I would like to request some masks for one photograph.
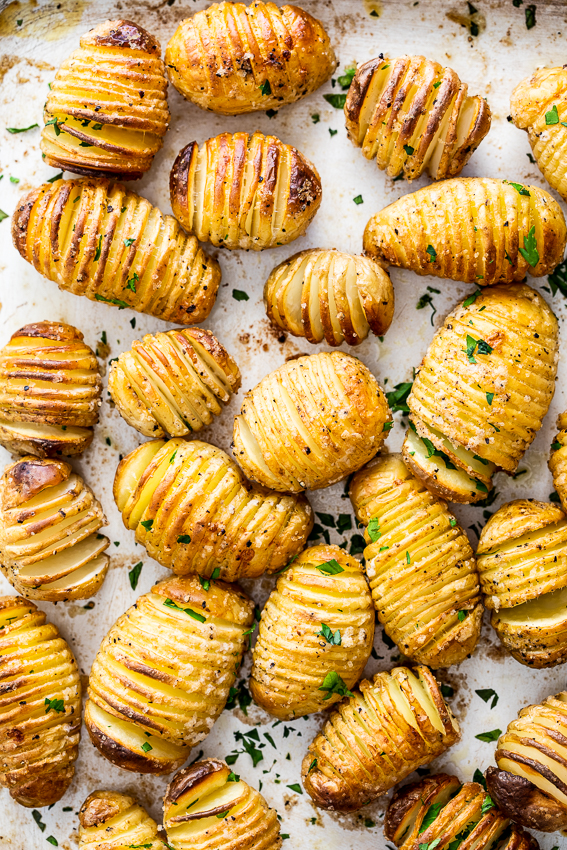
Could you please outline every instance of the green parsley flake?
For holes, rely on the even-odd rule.
[[[329,626],[322,622],[320,631],[315,633],[317,637],[318,636],[323,637],[328,644],[337,646],[341,645],[341,634],[338,628],[334,633]]]
[[[332,695],[336,695],[353,697],[352,691],[348,690],[341,676],[335,671],[329,671],[326,675],[321,686],[317,689],[328,693],[323,697],[323,701],[330,699]]]
[[[335,575],[344,572],[344,568],[340,565],[336,559],[332,559],[328,561],[321,564],[317,565],[317,569],[322,573],[329,575]]]
[[[137,587],[138,583],[142,568],[143,568],[143,562],[140,561],[130,570],[128,574],[131,587],[134,591]]]
[[[232,292],[232,296],[235,300],[240,301],[248,301],[249,299],[249,295],[245,292],[237,289],[233,289]]]
[[[559,117],[558,112],[557,105],[553,104],[552,109],[545,113],[545,122],[547,126],[555,125],[559,123]]]
[[[369,522],[367,528],[368,535],[372,543],[376,542],[382,535],[379,529],[380,527],[379,517],[372,517]]]
[[[519,251],[530,267],[535,268],[538,264],[540,259],[537,247],[537,240],[535,234],[535,224],[526,236],[524,236],[524,247],[519,247]]]
[[[205,623],[206,619],[204,616],[194,611],[190,608],[183,608],[179,606],[171,599],[167,598],[164,603],[164,606],[184,613],[201,623]]]

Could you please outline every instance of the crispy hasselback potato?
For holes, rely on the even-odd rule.
[[[345,812],[353,811],[378,798],[412,772],[442,754],[460,738],[458,723],[445,703],[436,681],[426,666],[413,669],[398,667],[389,672],[377,673],[372,682],[363,680],[350,698],[343,701],[331,714],[321,731],[310,745],[302,765],[302,783],[318,807]]]
[[[403,654],[412,660],[434,668],[445,667],[462,662],[474,650],[480,635],[483,609],[475,560],[467,536],[442,501],[429,492],[422,481],[408,470],[399,454],[376,457],[353,477],[350,487],[350,496],[357,519],[365,525],[367,545],[364,553],[366,568],[379,621]]]
[[[121,185],[101,178],[64,180],[44,184],[21,198],[12,219],[12,238],[20,254],[42,274],[66,291],[123,308],[129,307],[167,321],[187,325],[199,323],[207,317],[213,307],[221,277],[218,262],[204,253],[194,236],[186,235],[172,216],[164,215],[147,201]]]
[[[154,156],[161,147],[170,117],[166,98],[167,82],[159,42],[143,28],[127,20],[116,20],[103,22],[80,38],[80,47],[60,67],[52,81],[45,106],[41,148],[45,160],[49,165],[83,175],[120,176],[126,179],[140,178],[150,167]]]
[[[210,424],[240,387],[241,377],[236,362],[210,331],[192,328],[145,335],[141,341],[134,341],[131,350],[123,353],[112,363],[109,378],[109,391],[121,416],[133,427],[146,436],[162,437],[168,434],[175,436],[185,436]]]
[[[226,2],[216,3],[182,21],[167,45],[165,59],[171,82],[186,98],[204,109],[226,115],[236,115],[260,110],[275,109],[298,100],[314,91],[330,77],[338,64],[327,34],[319,21],[298,6],[286,5],[279,8],[273,3],[256,0],[250,4]]]
[[[461,783],[457,777],[444,774],[437,774],[407,785],[395,792],[386,812],[384,823],[384,835],[401,850],[418,850],[419,846],[459,847],[478,850],[490,850],[497,847],[501,850],[540,850],[536,840],[499,811],[480,783],[474,782]]]
[[[325,249],[312,249],[295,254],[273,269],[264,286],[264,301],[268,317],[274,325],[298,337],[305,337],[310,343],[319,343],[325,340],[330,346],[337,346],[344,342],[354,346],[360,344],[370,332],[381,336],[389,329],[394,313],[394,290],[389,276],[378,264],[368,258]]]
[[[109,558],[105,551],[110,541],[98,531],[107,522],[101,505],[79,475],[75,474],[68,463],[57,460],[44,460],[28,456],[6,467],[0,481],[0,569],[19,593],[28,598],[50,601],[89,598],[101,587],[108,570]]]
[[[454,71],[424,57],[405,55],[392,60],[382,55],[358,67],[348,93],[345,106],[346,126],[349,137],[368,159],[376,159],[377,165],[391,177],[402,175],[410,181],[419,177],[426,171],[434,180],[458,175],[491,127],[491,111],[485,99],[479,96],[468,96],[468,88]]]
[[[79,815],[79,850],[122,850],[133,847],[151,850],[166,850],[166,845],[159,836],[157,824],[137,802],[133,797],[109,790],[102,790],[91,793],[82,805]]]
[[[545,300],[531,288],[523,284],[499,286],[473,294],[448,315],[442,328],[435,334],[415,379],[408,403],[412,417],[403,448],[404,458],[409,467],[437,496],[457,502],[475,502],[483,499],[492,486],[492,475],[499,468],[511,474],[539,430],[554,393],[558,354],[557,321]]]
[[[81,685],[79,672],[71,650],[54,625],[47,623],[45,614],[36,608],[34,603],[20,597],[3,596],[0,601],[0,784],[7,788],[13,799],[21,805],[32,808],[50,806],[64,795],[73,778],[78,751],[81,725]]]
[[[339,481],[360,468],[379,450],[389,431],[391,416],[384,393],[369,369],[356,358],[341,352],[322,352],[289,361],[265,377],[254,389],[247,393],[239,416],[235,417],[233,440],[235,454],[248,477],[276,490],[298,492],[305,489],[321,489]]]
[[[563,508],[567,513],[567,411],[559,415],[557,422],[557,426],[560,430],[552,444],[550,458],[548,464],[553,477],[553,483],[556,491],[560,498]]]
[[[168,787],[164,801],[164,824],[167,831],[168,844],[175,850],[230,850],[238,848],[249,850],[278,850],[283,845],[276,810],[269,808],[263,796],[238,776],[223,762],[217,759],[207,758],[180,771]]]
[[[497,767],[489,767],[486,773],[487,786],[491,797],[503,813],[523,826],[533,829],[549,832],[567,829],[567,785],[565,779],[565,743],[567,739],[567,692],[562,692],[554,696],[549,696],[540,704],[527,706],[520,711],[517,719],[509,724],[506,732],[499,738],[495,755]]]
[[[558,203],[543,189],[502,180],[476,177],[452,179],[428,186],[402,197],[373,216],[366,225],[363,242],[365,252],[383,265],[389,264],[409,269],[420,275],[429,275],[477,284],[482,286],[523,280],[527,273],[535,277],[547,275],[562,261],[567,239],[567,230],[564,215]]]
[[[303,234],[320,206],[322,194],[320,177],[314,166],[295,148],[272,136],[265,136],[259,132],[252,134],[238,132],[221,134],[204,142],[200,147],[193,141],[181,150],[174,163],[170,177],[171,206],[174,214],[184,228],[200,240],[229,249],[239,248],[257,250],[288,244]]]
[[[142,596],[114,625],[103,640],[92,667],[85,713],[85,723],[93,743],[108,760],[125,769],[142,773],[168,773],[180,767],[189,755],[190,749],[206,737],[224,707],[240,666],[249,628],[254,620],[254,604],[237,586],[212,581],[206,590],[195,576],[182,578],[174,577],[156,584],[148,594]]]
[[[567,517],[561,508],[553,504],[524,499],[510,502],[498,509],[489,519],[482,531],[477,550],[478,568],[486,606],[492,610],[491,622],[503,644],[519,662],[535,668],[551,667],[567,661]]]
[[[45,321],[25,326],[13,334],[9,342],[0,352],[0,443],[13,453],[48,457],[79,454],[89,446],[93,438],[93,427],[98,420],[102,389],[102,385],[97,358],[92,350],[83,340],[83,334],[71,325]]]
[[[518,84],[512,93],[510,107],[511,116],[516,127],[527,131],[530,144],[536,161],[540,170],[550,185],[560,194],[563,199],[567,201],[567,128],[563,122],[567,122],[567,68],[563,66],[551,68],[541,68]]]
[[[188,442],[178,438],[169,441],[155,440],[141,445],[122,460],[117,470],[114,485],[114,496],[126,527],[136,532],[136,538],[157,561],[180,575],[191,573],[233,581],[241,577],[252,577],[279,570],[301,551],[313,526],[313,511],[304,496],[276,493],[248,482],[237,465],[221,449],[197,440]]]
[[[280,577],[263,610],[259,630],[259,636],[253,651],[253,664],[250,676],[250,691],[255,701],[276,718],[287,720],[322,710],[340,699],[346,689],[352,688],[361,676],[372,650],[374,634],[374,614],[371,597],[361,564],[336,545],[320,545],[306,549]]]

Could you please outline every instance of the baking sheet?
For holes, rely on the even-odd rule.
[[[322,206],[306,235],[291,245],[260,253],[210,251],[219,257],[224,276],[215,308],[203,326],[213,330],[236,358],[244,378],[240,394],[213,425],[199,436],[229,451],[233,419],[244,392],[291,355],[323,349],[289,336],[284,340],[267,322],[262,303],[262,286],[271,268],[299,249],[328,246],[359,253],[365,223],[371,214],[411,189],[404,181],[392,182],[347,141],[343,114],[325,102],[322,94],[340,90],[330,84],[271,118],[263,113],[234,117],[215,116],[188,103],[170,86],[171,126],[149,174],[131,187],[169,213],[168,179],[170,167],[180,147],[193,140],[201,141],[222,131],[261,130],[295,145],[317,165],[324,186]],[[456,20],[470,11],[462,0],[383,0],[365,5],[362,0],[301,0],[301,5],[324,22],[340,60],[340,70],[379,54],[422,53],[455,69],[473,92],[487,97],[493,112],[492,129],[463,174],[500,177],[549,188],[529,158],[528,137],[506,121],[513,86],[540,65],[558,65],[565,60],[567,0],[536,3],[536,27],[526,29],[525,3],[516,8],[510,0],[475,0],[479,33],[475,38]],[[163,49],[179,21],[208,3],[177,0],[73,0],[0,3],[0,208],[12,214],[19,194],[57,173],[41,161],[38,129],[11,136],[4,128],[40,124],[47,87],[61,61],[78,46],[80,35],[107,18],[133,19],[159,38]],[[288,786],[299,782],[301,760],[308,742],[324,721],[322,714],[274,726],[274,719],[252,704],[246,716],[240,708],[224,712],[207,739],[192,753],[223,757],[239,748],[233,733],[256,725],[264,745],[262,761],[254,768],[248,754],[239,755],[235,768],[248,782],[258,787],[281,816],[285,850],[367,850],[387,847],[381,828],[386,798],[356,815],[323,813]],[[74,463],[104,505],[109,522],[111,569],[90,610],[86,601],[40,605],[70,643],[83,675],[84,686],[99,642],[120,614],[168,572],[148,557],[123,526],[112,498],[112,482],[119,455],[129,452],[143,439],[108,405],[105,379],[104,402],[92,447]],[[433,765],[468,779],[491,763],[495,744],[478,742],[474,735],[506,726],[521,707],[565,687],[565,667],[532,672],[504,654],[485,618],[482,640],[472,658],[438,676],[455,690],[452,706],[462,726],[463,740]],[[23,324],[44,319],[69,322],[82,330],[88,343],[98,350],[103,367],[142,334],[166,329],[165,322],[127,310],[122,311],[59,291],[54,283],[44,280],[12,247],[8,219],[0,224],[0,346]],[[41,833],[29,811],[15,804],[4,789],[0,791],[0,849],[17,850],[44,848],[50,835],[66,850],[77,847],[77,811],[88,793],[100,787],[133,793],[159,822],[166,778],[144,777],[114,768],[95,751],[84,732],[74,781],[64,799],[40,815],[47,828]],[[388,388],[411,377],[443,317],[472,287],[392,269],[396,295],[396,318],[382,343],[371,337],[354,351]],[[564,355],[559,370],[555,398],[544,425],[519,468],[527,471],[515,480],[497,475],[498,498],[491,509],[515,497],[547,498],[553,488],[546,463],[557,414],[567,406],[564,388],[567,360]],[[335,514],[351,512],[341,484],[309,496],[315,510]],[[382,642],[380,628],[374,641],[378,660],[371,658],[366,673],[391,667],[400,656]],[[474,543],[483,521],[483,507],[454,507]],[[545,278],[534,284],[553,306],[563,331],[567,305],[559,292],[552,298]],[[266,578],[242,584],[262,606],[274,581]],[[404,432],[398,413],[387,446],[399,450]],[[126,571],[142,559],[144,564],[136,592],[131,589]],[[541,846],[567,848],[567,837],[538,834]],[[493,688],[500,697],[495,708],[482,701],[474,690]],[[428,285],[434,287],[433,308],[415,309]],[[246,291],[249,301],[234,301],[232,289]],[[0,449],[1,467],[11,459],[5,450]],[[0,578],[0,593],[15,592]],[[345,539],[331,529],[331,542]],[[241,677],[248,676],[249,653]],[[424,177],[413,188],[429,183]],[[108,345],[100,343],[105,330]]]

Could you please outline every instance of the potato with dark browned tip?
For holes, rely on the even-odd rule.
[[[150,850],[166,850],[166,845],[159,835],[157,824],[133,797],[115,791],[99,790],[90,794],[81,807],[79,814],[79,850],[121,850],[132,847]]]

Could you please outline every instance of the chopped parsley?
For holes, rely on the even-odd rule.
[[[101,255],[102,239],[102,234],[100,234],[94,256],[94,260],[95,262],[99,260]]]
[[[136,292],[136,283],[140,282],[138,274],[134,272],[131,278],[128,279],[125,288],[129,289],[134,292]]]
[[[547,126],[555,125],[559,123],[559,117],[558,112],[557,105],[553,104],[552,109],[545,113],[545,122]]]
[[[519,247],[519,251],[531,268],[535,268],[538,264],[540,259],[537,247],[537,240],[535,234],[535,224],[526,236],[524,236],[524,247]]]
[[[135,241],[135,237],[129,237],[124,239],[124,244],[126,247],[130,247]]]
[[[334,633],[330,627],[322,622],[320,631],[315,633],[317,637],[318,636],[323,637],[328,644],[337,646],[341,645],[341,634],[338,628]]]
[[[481,812],[484,816],[491,808],[495,807],[495,804],[489,794],[485,797],[481,806]]]
[[[486,392],[486,397],[488,405],[490,405],[491,407],[493,400],[495,394],[494,393],[494,392]]]
[[[211,582],[218,579],[220,575],[220,567],[215,567],[210,577],[204,577],[199,574],[199,581],[201,586],[205,592],[209,592]],[[254,627],[243,634],[248,634],[253,632],[255,628],[255,624]]]
[[[344,74],[338,77],[337,80],[342,90],[348,90],[356,73],[356,65],[351,65],[345,69]]]
[[[124,309],[130,306],[126,302],[118,299],[112,298],[108,298],[97,293],[95,295],[95,300],[103,302],[117,306],[121,309]]]
[[[403,146],[405,153],[409,156],[413,155],[415,149],[411,146],[406,144],[406,145]]]
[[[500,737],[502,733],[500,729],[496,729],[476,735],[475,738],[483,742],[487,742],[487,743],[495,741]]]
[[[38,127],[38,123],[36,123],[24,128],[6,128],[9,133],[12,134],[16,134],[26,132],[30,130]],[[53,122],[48,122],[51,123]]]
[[[46,828],[46,824],[42,822],[42,818],[41,814],[38,810],[34,809],[32,812],[32,816],[37,825],[43,833]]]
[[[382,535],[379,530],[380,526],[379,517],[372,517],[369,522],[367,528],[368,535],[372,543],[376,542]]]
[[[260,91],[263,96],[268,96],[272,94],[271,86],[269,80],[266,79],[262,84],[260,87]]]
[[[340,565],[336,559],[330,559],[330,560],[321,564],[317,565],[317,569],[322,573],[329,575],[335,575],[344,572],[344,568]]]
[[[177,543],[186,544],[192,543],[191,542],[191,536],[188,534],[182,534],[177,537]]]
[[[536,25],[536,4],[531,4],[526,7],[525,12],[526,28],[527,26],[528,31]]]
[[[2,210],[0,208],[0,222],[4,220],[10,216]]]
[[[228,699],[225,708],[229,710],[235,708],[237,704],[247,717],[247,710],[252,702],[252,698],[244,680],[241,680],[237,687],[230,687]]]
[[[473,777],[473,781],[479,784],[486,790],[487,787],[485,778],[481,771],[476,767]]]
[[[240,301],[245,301],[249,300],[249,295],[245,292],[237,289],[233,289],[232,292],[232,296],[235,300]]]
[[[473,304],[482,292],[479,288],[473,294],[467,297],[463,303],[463,308],[467,308]]]
[[[323,697],[323,702],[329,699],[335,694],[342,696],[353,696],[352,692],[347,688],[341,676],[335,671],[329,671],[326,675],[321,685],[317,690],[325,691],[327,692],[325,697]]]
[[[429,244],[426,249],[426,252],[429,256],[429,262],[433,263],[436,261],[437,257],[437,253],[433,246]]]
[[[141,747],[144,752],[146,753],[150,752],[153,748],[151,744],[147,741],[143,743]]]
[[[418,832],[418,835],[420,835],[428,829],[435,820],[443,807],[443,803],[435,803],[429,807],[424,817]]]
[[[515,182],[504,180],[503,182],[508,184],[512,186],[520,195],[525,196],[530,196],[530,192],[526,187],[521,184]]]
[[[184,613],[201,623],[203,623],[207,620],[204,616],[190,608],[183,608],[179,606],[171,599],[167,598],[164,603],[164,606]]]
[[[363,204],[363,199],[361,194],[360,194],[353,198],[353,200],[356,205],[360,205]]]
[[[130,585],[134,591],[137,587],[138,583],[142,568],[143,568],[143,562],[139,561],[129,572],[128,574]]]
[[[317,113],[315,113],[311,115],[312,122],[315,124],[320,122],[320,115]]]
[[[343,109],[345,105],[347,94],[324,94],[323,96],[326,101],[332,106],[337,109]]]
[[[407,400],[412,388],[412,382],[403,382],[396,385],[392,391],[386,393],[387,401],[392,413],[400,411],[405,413],[409,412],[409,408],[407,404]]]
[[[557,266],[553,272],[553,273],[548,276],[548,282],[550,286],[552,295],[554,296],[558,290],[567,298],[567,260],[565,260]]]
[[[44,701],[45,709],[45,715],[51,710],[60,713],[65,713],[64,703],[63,699],[51,699],[46,697]]]
[[[468,612],[463,610],[459,610],[457,614],[459,622],[463,622],[464,621],[466,617]]]
[[[493,348],[488,343],[481,339],[476,339],[467,333],[466,340],[466,349],[463,350],[470,364],[476,364],[477,362],[474,356],[475,352],[482,355],[487,355],[493,352]]]
[[[453,696],[454,694],[454,690],[451,686],[444,683],[442,683],[440,687],[441,691],[443,697],[449,698]]]
[[[145,520],[141,521],[140,525],[147,530],[151,530],[153,525],[154,521],[153,519],[147,519],[149,520]]]
[[[493,689],[489,688],[490,689],[479,689],[474,692],[487,704],[491,699],[492,701],[490,708],[493,709],[497,705],[499,697],[497,693]]]

